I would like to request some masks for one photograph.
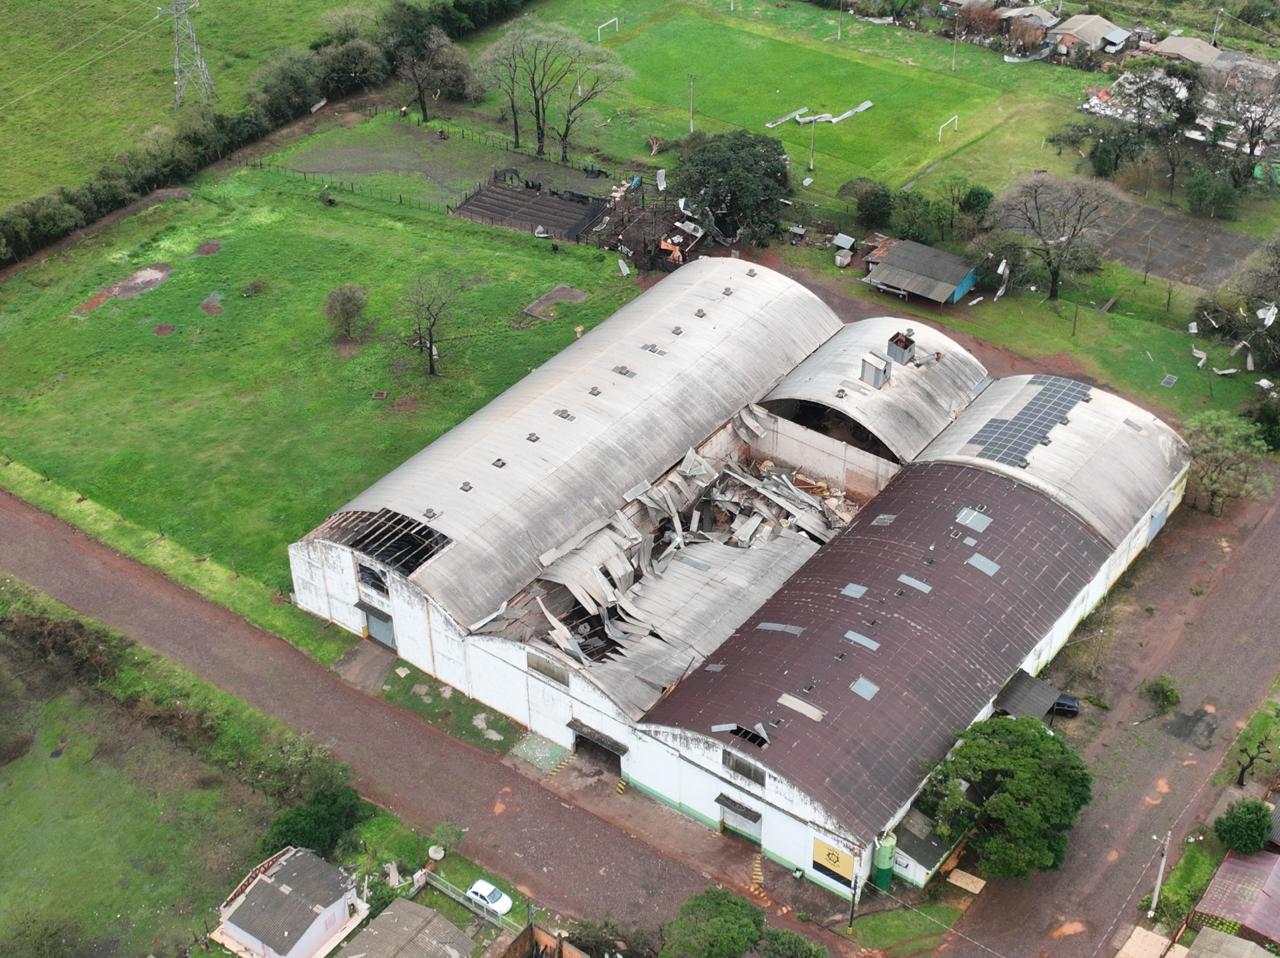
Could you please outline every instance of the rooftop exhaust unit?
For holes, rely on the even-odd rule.
[[[887,356],[895,362],[906,364],[914,361],[915,351],[914,329],[909,328],[904,332],[897,332],[888,340],[887,349]]]
[[[871,351],[862,358],[861,374],[860,378],[866,384],[876,389],[880,389],[889,382],[891,377],[892,361],[886,356],[875,351]]]

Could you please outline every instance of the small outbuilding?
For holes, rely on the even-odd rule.
[[[324,958],[368,915],[368,905],[357,896],[351,878],[309,850],[288,847],[255,867],[220,906],[221,923],[210,937],[240,958]]]
[[[404,898],[397,898],[348,944],[343,953],[360,958],[467,958],[473,953],[476,943],[471,937],[434,910]]]
[[[1155,45],[1154,52],[1163,57],[1202,66],[1210,66],[1223,56],[1222,51],[1205,41],[1195,37],[1169,36]]]
[[[1228,854],[1220,866],[1194,913],[1192,924],[1196,927],[1206,926],[1229,931],[1237,937],[1264,946],[1280,946],[1280,908],[1275,907],[1280,898],[1280,855],[1272,851],[1262,851],[1248,855]]]
[[[900,295],[913,294],[940,304],[957,302],[974,287],[976,280],[976,269],[957,255],[909,240],[894,240],[880,246],[866,258],[871,270],[863,281],[884,291]]]

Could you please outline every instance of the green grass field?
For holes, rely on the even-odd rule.
[[[594,42],[597,25],[622,11],[620,31],[606,31],[602,39],[634,72],[636,77],[609,98],[581,128],[579,145],[618,160],[645,160],[659,166],[675,159],[669,153],[650,160],[646,137],[653,133],[673,140],[688,132],[689,73],[696,74],[696,126],[712,132],[740,127],[780,137],[787,148],[797,180],[811,174],[815,182],[799,196],[829,206],[841,184],[854,176],[873,176],[899,186],[928,172],[981,171],[981,179],[997,189],[1028,169],[1055,167],[1056,151],[1041,147],[1048,116],[1058,122],[1072,111],[1098,76],[1036,64],[1010,65],[988,51],[963,44],[956,52],[956,71],[951,71],[952,45],[936,37],[847,19],[841,40],[836,39],[834,13],[806,3],[783,4],[746,0],[730,15],[725,4],[708,0],[641,0],[621,10],[609,0],[539,0],[529,7],[534,16],[567,25]],[[875,106],[837,125],[820,124],[814,135],[815,171],[807,174],[811,128],[790,122],[768,131],[764,124],[804,105],[813,113],[841,113],[869,98]],[[494,27],[467,41],[477,51],[500,34]],[[495,130],[498,102],[491,97],[480,109]],[[959,132],[948,129],[938,142],[938,126],[958,114]],[[703,48],[715,50],[714,58],[697,55]]]
[[[911,958],[932,954],[943,941],[947,932],[962,914],[962,909],[941,903],[928,903],[916,908],[873,913],[856,919],[849,935],[860,947],[879,951],[889,958]]]
[[[61,686],[25,657],[9,659],[0,647],[0,675],[10,692],[20,680],[22,715],[14,713],[15,698],[6,695],[6,721],[23,721],[36,737],[28,754],[0,767],[0,817],[6,840],[0,844],[0,939],[9,947],[21,927],[77,927],[85,943],[100,947],[91,954],[171,954],[204,930],[205,920],[216,921],[216,906],[258,857],[258,841],[270,818],[267,801],[130,716],[105,697]]]
[[[59,185],[76,185],[153,127],[173,123],[173,25],[157,5],[136,0],[78,0],[74,3],[45,3],[38,0],[11,0],[0,8],[0,149],[0,209]],[[220,108],[230,111],[242,105],[248,80],[278,49],[305,46],[322,33],[321,13],[339,5],[332,0],[282,0],[264,5],[241,0],[207,0],[191,14],[216,89]]]
[[[262,625],[280,632],[326,661],[336,657],[344,644],[270,599],[272,591],[288,589],[286,544],[572,340],[574,325],[595,325],[638,291],[599,250],[567,245],[559,256],[534,238],[347,194],[331,209],[316,203],[314,186],[281,174],[243,172],[198,185],[193,199],[160,205],[0,285],[0,452],[17,463],[0,471],[0,482],[137,555],[202,589]],[[444,376],[416,388],[399,385],[388,368],[399,293],[414,272],[448,273],[466,281],[458,318],[446,334],[459,338],[441,345]],[[376,336],[355,355],[341,356],[330,340],[319,308],[329,288],[351,280],[367,285]],[[76,311],[99,290],[160,261],[173,267],[165,283],[134,298],[114,298],[87,312]],[[562,281],[589,293],[582,304],[563,304],[555,321],[532,321],[519,310]],[[265,280],[266,291],[247,299],[241,291],[253,279]],[[194,256],[197,246],[214,239],[223,245],[214,255]],[[201,311],[211,296],[220,297],[220,314]],[[386,402],[370,398],[377,389],[390,391]]]

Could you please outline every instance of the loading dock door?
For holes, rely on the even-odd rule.
[[[759,812],[721,793],[715,800],[722,810],[721,823],[724,830],[734,833],[756,844],[760,844],[762,839],[762,817]]]
[[[393,619],[389,616],[370,607],[365,608],[367,630],[370,637],[393,650],[397,648],[395,636]]]

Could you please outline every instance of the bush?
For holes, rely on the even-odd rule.
[[[263,852],[272,854],[287,846],[307,848],[326,858],[332,854],[340,839],[364,817],[365,811],[362,802],[356,790],[346,785],[319,790],[303,803],[287,809],[276,816],[262,842]]]
[[[363,315],[367,305],[367,294],[365,288],[356,284],[344,284],[332,290],[326,297],[323,308],[325,316],[335,337],[351,340],[360,339],[367,331]]]
[[[337,97],[383,84],[391,76],[386,58],[381,50],[369,41],[358,38],[323,48],[316,53],[320,90],[328,97]]]
[[[1257,800],[1239,800],[1230,804],[1226,812],[1214,821],[1214,831],[1227,847],[1242,854],[1249,854],[1262,850],[1268,842],[1271,829],[1270,810],[1266,804]]]
[[[763,943],[755,950],[764,958],[827,958],[828,950],[796,933],[785,929],[767,928],[764,933]]]
[[[1157,710],[1157,714],[1164,714],[1176,708],[1181,703],[1181,696],[1171,676],[1166,673],[1144,682],[1141,688],[1143,696],[1147,698]]]
[[[959,207],[961,212],[979,218],[985,214],[994,201],[994,193],[983,185],[972,185],[960,200]]]
[[[676,918],[664,928],[664,943],[659,958],[741,958],[764,934],[763,910],[725,890],[712,889],[689,898],[683,903]]]
[[[375,918],[400,896],[398,892],[383,878],[377,877],[370,880],[368,888],[367,901],[369,905],[368,920]]]
[[[886,228],[891,222],[893,210],[893,193],[887,185],[868,178],[857,178],[846,182],[840,188],[837,195],[854,200],[858,223],[865,228],[875,230]]]

